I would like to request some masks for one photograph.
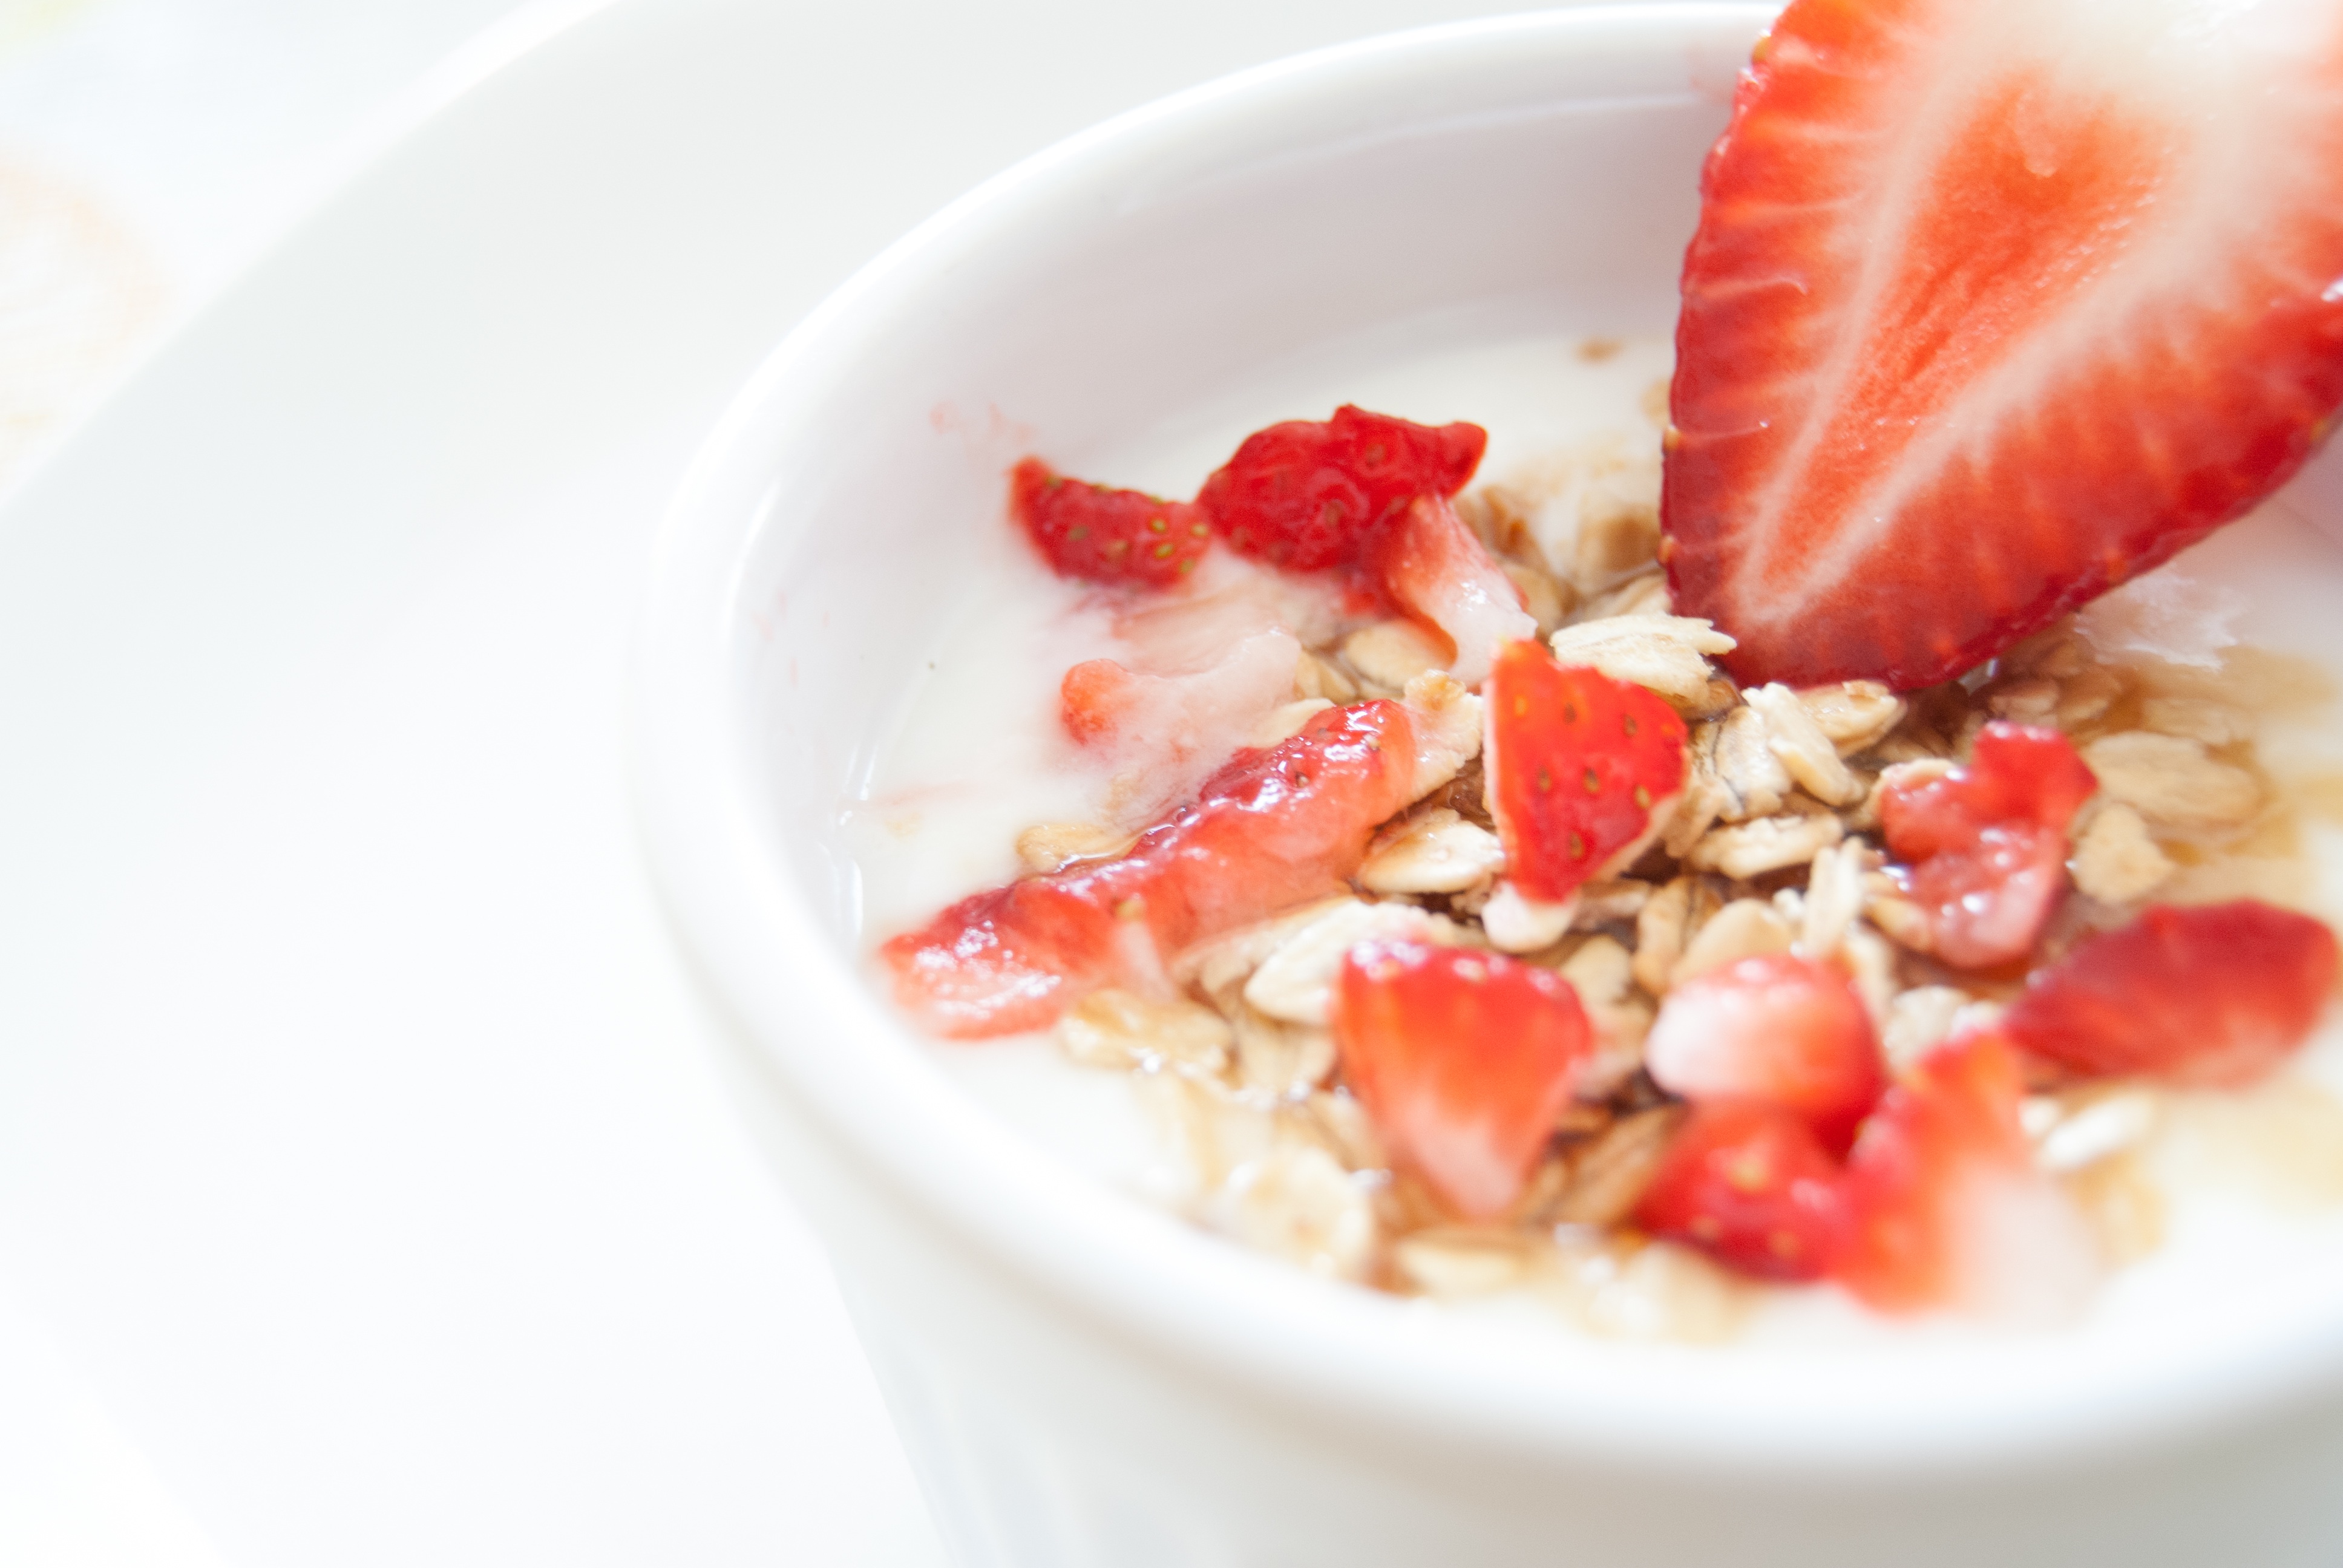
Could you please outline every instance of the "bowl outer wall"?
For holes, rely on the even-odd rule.
[[[1357,219],[1363,164],[1470,147],[1500,157],[1588,136],[1637,106],[1719,127],[1735,65],[1768,13],[1744,5],[1590,10],[1435,30],[1332,50],[1195,90],[1074,138],[980,188],[893,247],[789,336],[713,435],[667,519],[642,634],[634,728],[642,818],[657,872],[693,959],[789,1101],[806,1147],[826,1151],[808,1204],[820,1218],[822,1187],[850,1186],[1051,1315],[1258,1406],[1338,1412],[1342,1422],[1546,1463],[1653,1464],[1739,1477],[1986,1473],[2236,1440],[2280,1420],[2335,1425],[2338,1341],[2332,1327],[2283,1319],[2257,1341],[2141,1362],[2141,1345],[2015,1342],[1932,1356],[1736,1357],[1687,1348],[1554,1342],[1533,1355],[1474,1338],[1403,1304],[1312,1282],[1199,1236],[1083,1181],[991,1121],[941,1081],[855,961],[851,873],[830,831],[880,733],[870,716],[908,671],[880,650],[790,621],[780,592],[819,604],[878,606],[870,587],[907,566],[852,518],[874,477],[919,467],[886,443],[952,400],[1010,408],[1070,452],[1226,378],[1226,357],[1168,364],[1147,395],[1100,391],[1099,366],[1135,365],[1162,299],[1128,283],[1146,255],[1186,274],[1250,353],[1297,352],[1327,330],[1349,280],[1286,318],[1247,297],[1295,286],[1278,258],[1312,254],[1289,226],[1326,216],[1294,196],[1301,167],[1352,181],[1320,195]],[[1628,147],[1601,186],[1650,196],[1594,217],[1585,257],[1656,224],[1679,247],[1690,226],[1693,161],[1645,167]],[[1578,278],[1590,327],[1673,296],[1673,255],[1664,268]],[[1393,230],[1420,249],[1426,298],[1357,287],[1362,309],[1386,317],[1433,305],[1455,229],[1423,223]],[[1248,266],[1227,266],[1227,229],[1185,240],[1165,218],[1221,206],[1262,226]],[[1533,157],[1459,176],[1460,201],[1544,166]]]

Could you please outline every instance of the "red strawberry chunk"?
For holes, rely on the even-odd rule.
[[[1209,477],[1196,501],[1215,531],[1241,553],[1296,571],[1314,571],[1357,562],[1377,528],[1397,517],[1417,496],[1450,497],[1469,482],[1486,446],[1486,431],[1467,422],[1433,427],[1345,405],[1328,422],[1286,421],[1248,436],[1230,462]]]
[[[1291,906],[1343,891],[1373,829],[1409,801],[1415,767],[1413,732],[1404,707],[1377,699],[1316,714],[1301,733],[1272,749],[1243,751],[1202,784],[1195,800],[1155,825],[1121,859],[1027,879],[960,900],[920,930],[897,936],[880,950],[895,972],[898,1001],[930,1031],[955,1038],[979,1038],[1044,1028],[1075,998],[1101,985],[1160,988],[1162,960],[1200,940]]]
[[[2097,791],[2097,780],[2066,736],[2057,730],[1996,721],[1982,726],[1973,745],[1971,763],[1916,787],[1889,789],[1881,800],[1883,825],[1896,853],[1916,860],[1966,848],[1983,829],[2024,821],[2063,832],[2077,810]]]
[[[1743,683],[1875,678],[1908,689],[1950,678],[2238,516],[2304,462],[2343,394],[2343,12],[2330,5],[2227,6],[1958,0],[1792,0],[1741,84],[1730,125],[1704,166],[1701,222],[1685,260],[1663,510],[1670,584],[1679,614],[1710,618],[1739,641],[1725,661]]]
[[[2317,920],[2254,900],[2208,906],[2149,908],[2127,927],[2084,940],[2056,963],[2035,972],[2025,993],[2003,1019],[2001,1028],[2020,1048],[2082,1074],[2144,1074],[2190,1086],[2239,1086],[2258,1079],[2299,1048],[2322,1016],[2338,976],[2338,942],[2331,930]]]
[[[1075,998],[1144,968],[1150,960],[1116,924],[1111,893],[1131,873],[1116,871],[1118,863],[1082,873],[1030,878],[971,896],[948,908],[924,929],[896,937],[880,950],[895,972],[897,999],[929,1030],[945,1036],[973,1039],[1046,1027]]]
[[[2062,733],[1997,722],[1986,725],[1976,738],[1970,765],[1916,786],[1890,783],[1881,791],[1880,816],[1888,848],[1909,867],[1901,874],[1908,894],[1928,915],[1936,955],[1956,969],[1990,968],[2028,954],[2066,887],[2066,826],[2080,805],[2097,789],[2097,780]]]
[[[1446,1203],[1466,1219],[1489,1219],[1503,1214],[1519,1195],[1570,1095],[1576,1069],[1592,1049],[1589,1025],[1574,988],[1556,973],[1490,953],[1398,940],[1363,942],[1346,956],[1338,980],[1332,1021],[1343,1071],[1400,1165],[1419,1174]]]
[[[1022,458],[1011,471],[1011,511],[1058,575],[1092,582],[1165,588],[1188,576],[1209,547],[1211,531],[1202,513],[1191,503],[1167,501],[1138,491],[1093,485],[1062,477],[1037,457]]]
[[[1983,830],[1970,849],[1941,855],[1906,871],[1902,879],[1912,899],[1927,915],[1933,950],[1947,966],[1967,970],[1992,969],[2021,959],[2031,950],[2066,885],[2065,838],[2034,824],[2022,823]]]
[[[1437,629],[1453,648],[1450,674],[1462,684],[1475,688],[1486,678],[1499,648],[1506,642],[1536,635],[1536,620],[1523,609],[1522,595],[1450,505],[1437,497],[1418,497],[1382,535],[1370,551],[1374,576],[1390,599],[1408,614]]]
[[[1871,1307],[1896,1313],[1947,1307],[1973,1316],[2012,1322],[2050,1322],[2067,1312],[2088,1289],[2097,1268],[2096,1244],[2079,1214],[2054,1184],[2036,1170],[2017,1114],[2024,1085],[2016,1053],[1998,1033],[1965,1035],[1935,1050],[1886,1094],[1854,1145],[1843,1190],[1847,1207],[1848,1238],[1833,1271],[1835,1277]]]
[[[1242,751],[1200,786],[1197,803],[1143,835],[1133,857],[1148,857],[1161,867],[1148,899],[1150,920],[1166,954],[1277,910],[1342,891],[1364,855],[1368,836],[1413,798],[1415,734],[1407,709],[1396,702],[1372,700],[1315,714],[1300,734],[1272,749]]]
[[[1637,1204],[1635,1222],[1654,1236],[1688,1243],[1742,1273],[1782,1281],[1814,1281],[1828,1274],[1842,1249],[1846,1222],[1839,1161],[1821,1145],[1803,1118],[1761,1102],[1722,1101],[1697,1105],[1671,1141],[1659,1170]]]
[[[1795,1116],[1823,1147],[1842,1155],[1886,1085],[1884,1060],[1871,1019],[1846,974],[1835,965],[1786,954],[1750,957],[1689,979],[1669,990],[1645,1043],[1645,1067],[1663,1088],[1696,1102],[1744,1100]]]
[[[1070,668],[1061,685],[1061,719],[1070,737],[1088,746],[1114,736],[1142,700],[1142,678],[1114,659],[1101,658],[1083,661]]]
[[[1500,648],[1486,689],[1485,760],[1489,799],[1507,856],[1507,874],[1527,898],[1558,903],[1640,850],[1664,819],[1665,806],[1684,787],[1687,763],[1685,724],[1664,700],[1644,688],[1615,680],[1594,669],[1563,666],[1539,643],[1522,639]]]

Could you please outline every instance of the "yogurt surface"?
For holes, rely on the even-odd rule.
[[[1109,812],[1111,774],[1067,739],[1058,720],[1059,681],[1070,665],[1119,652],[1111,616],[1091,589],[1054,577],[1000,513],[968,520],[989,539],[956,618],[929,629],[923,668],[844,822],[860,878],[866,946],[918,924],[957,899],[1019,876],[1018,833],[1040,822],[1095,820]],[[1431,335],[1367,339],[1263,372],[1258,381],[1170,423],[1087,451],[1039,450],[1066,471],[1166,495],[1188,495],[1254,428],[1353,403],[1427,424],[1470,419],[1491,437],[1479,477],[1551,498],[1535,525],[1550,553],[1566,547],[1580,488],[1607,474],[1656,473],[1670,350],[1657,338],[1597,342],[1563,334],[1514,335],[1459,348]],[[2309,1292],[2343,1301],[2343,1027],[2331,1020],[2287,1070],[2252,1091],[2167,1096],[2162,1128],[2142,1158],[2163,1202],[2161,1244],[2109,1274],[2078,1326],[2118,1332],[2185,1321],[2244,1332],[2264,1307]],[[2343,668],[2343,638],[2331,607],[2343,601],[2343,549],[2324,531],[2314,484],[2298,483],[2256,513],[2086,611],[2082,629],[2100,652],[2240,671],[2239,696],[2261,719],[2257,754],[2272,790],[2293,804],[2290,840],[2275,854],[2299,871],[2292,900],[2333,925],[2343,912],[2343,739],[2328,685]],[[965,1092],[1087,1178],[1161,1202],[1182,1193],[1175,1159],[1131,1075],[1077,1066],[1038,1035],[931,1048],[932,1061]],[[1990,1332],[1955,1319],[1882,1319],[1833,1287],[1753,1289],[1737,1317],[1736,1341],[1826,1349],[1853,1342],[1921,1343]],[[1570,1318],[1519,1290],[1443,1302],[1443,1309],[1495,1332],[1565,1332]],[[1628,1290],[1614,1322],[1595,1314],[1602,1332],[1642,1333]],[[1598,1301],[1609,1284],[1595,1278],[1572,1287]],[[1213,570],[1251,571],[1224,554]]]

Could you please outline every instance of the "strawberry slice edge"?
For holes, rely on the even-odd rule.
[[[1983,5],[1969,0],[1791,0],[1737,90],[1732,120],[1704,166],[1702,221],[1686,255],[1663,499],[1664,556],[1679,613],[1709,618],[1739,642],[1724,662],[1744,684],[1877,678],[1907,690],[1954,676],[2237,517],[2290,476],[2325,437],[2343,386],[2343,210],[2333,199],[2333,169],[2343,165],[2343,16],[2325,7],[2288,37],[2241,10],[2181,31],[2176,6]]]

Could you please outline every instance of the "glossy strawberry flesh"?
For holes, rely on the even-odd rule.
[[[1413,728],[1402,705],[1378,699],[1319,713],[1300,734],[1272,749],[1244,751],[1204,782],[1194,801],[1151,828],[1118,860],[1024,879],[960,901],[920,930],[898,936],[880,950],[895,974],[897,1000],[930,1031],[955,1038],[980,1038],[1044,1028],[1077,996],[1104,984],[1160,990],[1162,961],[1192,943],[1293,905],[1343,891],[1374,828],[1408,803],[1415,768]]]
[[[1765,1105],[1795,1118],[1825,1149],[1842,1155],[1885,1087],[1885,1060],[1869,1015],[1845,973],[1835,965],[1784,953],[1743,959],[1671,987],[1645,1043],[1645,1066],[1663,1089],[1697,1102],[1742,1101]]]
[[[1855,1143],[1843,1188],[1848,1225],[1846,1243],[1833,1270],[1835,1277],[1875,1309],[1896,1313],[1952,1308],[1968,1315],[2013,1322],[2055,1322],[2081,1299],[2096,1269],[2096,1245],[2073,1205],[2036,1169],[2017,1114],[2024,1086],[2016,1054],[2003,1037],[1985,1032],[1940,1045],[1888,1091]]]
[[[1394,701],[1373,700],[1316,714],[1299,735],[1270,750],[1242,752],[1200,787],[1199,803],[1143,835],[1132,856],[1149,858],[1161,867],[1158,890],[1149,895],[1151,921],[1166,953],[1275,910],[1342,890],[1363,856],[1367,837],[1411,800],[1415,768],[1413,729],[1405,708]]]
[[[1711,618],[1740,643],[1725,662],[1744,683],[1876,678],[1910,689],[1953,676],[2237,516],[2291,473],[2321,439],[2343,384],[2343,14],[2325,3],[2212,8],[2168,0],[2093,5],[2076,0],[1793,0],[1747,75],[1703,176],[1703,218],[1685,263],[1664,499],[1664,551],[1678,613]]]
[[[1936,956],[1951,968],[1974,970],[1997,968],[2024,958],[2032,949],[2066,887],[2065,837],[2032,824],[1987,829],[1969,849],[1940,856],[1911,869],[1903,879],[1909,897],[1928,914]]]
[[[1683,789],[1686,765],[1686,729],[1669,705],[1644,688],[1613,679],[1593,669],[1563,666],[1539,643],[1522,639],[1500,648],[1485,689],[1488,798],[1507,854],[1507,876],[1531,899],[1559,903],[1649,837],[1658,810]]]
[[[949,1037],[972,1039],[1045,1028],[1074,997],[1115,981],[1145,959],[1129,951],[1109,900],[1111,867],[1070,876],[1031,878],[971,896],[948,908],[924,929],[897,937],[882,946],[880,955],[894,971],[897,1000],[930,1031]]]
[[[1477,688],[1487,677],[1498,650],[1508,641],[1535,637],[1537,623],[1523,608],[1521,595],[1452,507],[1437,497],[1417,497],[1400,518],[1384,529],[1370,551],[1372,574],[1394,606],[1435,631],[1451,646],[1450,674],[1463,685]]]
[[[2066,889],[2066,829],[2077,809],[2097,789],[2097,781],[2064,734],[1996,721],[1983,728],[1975,742],[1970,764],[1919,785],[1889,784],[1881,790],[1880,817],[1889,849],[1905,865],[1899,874],[1909,898],[1927,913],[1936,957],[1956,969],[1992,968],[2026,957]]]
[[[1964,849],[1986,829],[2023,822],[2063,833],[2075,814],[2097,789],[2097,780],[2062,731],[1995,720],[1981,727],[1973,743],[1970,761],[1944,776],[1915,786],[1888,788],[1880,799],[1882,824],[1891,849],[1901,858],[1917,860]]]
[[[1070,668],[1061,685],[1061,717],[1062,727],[1072,739],[1085,745],[1096,744],[1114,735],[1141,702],[1141,678],[1116,660],[1101,658],[1083,661]]]
[[[1332,1020],[1344,1078],[1363,1104],[1399,1165],[1418,1174],[1459,1216],[1483,1221],[1502,1215],[1517,1199],[1570,1095],[1574,1072],[1592,1047],[1589,1025],[1574,989],[1557,974],[1491,953],[1397,940],[1364,942],[1347,954],[1339,976]]]
[[[2338,957],[2335,934],[2318,920],[2252,900],[2211,906],[2152,906],[2127,926],[2084,940],[2056,963],[2036,970],[2000,1027],[2022,1049],[2087,1076],[2143,1074],[2187,1086],[2235,1087],[2258,1079],[2298,1050],[2319,1021],[2337,982]]]
[[[1213,530],[1242,553],[1297,572],[1323,570],[1357,562],[1379,528],[1395,519],[1417,496],[1451,497],[1469,481],[1486,446],[1486,431],[1469,423],[1428,427],[1345,405],[1327,422],[1286,421],[1248,436],[1230,462],[1209,477],[1196,501]]]
[[[1134,490],[1116,489],[1065,477],[1031,456],[1018,462],[1011,475],[1011,513],[1058,575],[1092,582],[1164,588],[1188,577],[1211,544],[1211,531],[1202,515],[1192,504],[1169,501]]]
[[[1804,1119],[1764,1103],[1725,1101],[1696,1105],[1671,1141],[1658,1171],[1638,1202],[1634,1221],[1649,1234],[1694,1246],[1738,1271],[1762,1278],[1795,1282],[1817,1280],[1829,1273],[1842,1248],[1846,1221],[1839,1161],[1819,1142]]]

